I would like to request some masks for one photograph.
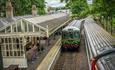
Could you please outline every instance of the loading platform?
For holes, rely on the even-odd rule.
[[[37,68],[36,70],[52,70],[53,69],[53,65],[55,65],[56,61],[58,58],[60,54],[60,50],[61,44],[60,46],[61,42],[60,43],[61,39],[60,37],[58,40],[53,46],[46,56]]]

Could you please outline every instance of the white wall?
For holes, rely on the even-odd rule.
[[[23,58],[20,57],[19,59],[19,57],[15,58],[10,57],[12,58],[8,57],[10,58],[5,58],[4,56],[3,60],[3,64],[4,68],[8,67],[9,65],[14,64],[19,66],[19,68],[27,68],[27,62],[26,58],[21,57]]]

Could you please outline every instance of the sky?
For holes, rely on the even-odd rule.
[[[60,0],[45,0],[45,2],[47,2],[46,6],[57,7],[61,7],[65,6],[65,3],[61,3]]]
[[[88,5],[89,4],[92,4],[93,0],[87,0]]]

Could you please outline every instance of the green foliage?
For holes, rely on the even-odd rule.
[[[44,6],[45,8],[44,0],[11,0],[12,4],[14,11],[13,9],[14,13],[14,16],[18,16],[31,14],[31,11],[32,5],[36,5],[36,6],[38,10],[38,14],[40,15],[45,14]],[[9,0],[0,0],[0,17],[5,17],[5,15],[6,11],[5,13],[6,7],[6,2]]]
[[[104,16],[105,18],[108,17],[113,17],[115,14],[115,0],[94,0],[93,6],[91,10],[92,12],[92,14],[100,14],[100,16]]]
[[[38,14],[41,15],[45,14],[44,6],[45,8],[44,2],[45,4],[44,0],[31,0],[33,1],[33,5],[34,4],[37,6],[38,10]]]
[[[112,21],[114,28],[115,26],[115,18],[114,17]]]
[[[73,19],[77,17],[79,15],[77,14],[73,14],[69,17],[71,17],[71,19]]]
[[[89,12],[89,10],[86,0],[65,0],[67,1],[66,8],[67,6],[68,10],[69,8],[72,13],[72,18],[76,16],[78,17],[82,17],[80,18],[87,16],[87,15]]]
[[[93,15],[95,20],[99,20],[97,21],[101,22],[102,26],[109,32],[111,32],[112,35],[112,31],[115,31],[113,30],[115,25],[115,20],[114,22],[115,18],[115,0],[94,0],[91,10],[91,12]],[[102,17],[103,15],[103,19]],[[102,18],[102,22],[101,20]]]
[[[90,16],[89,10],[84,10],[86,11],[82,11],[79,16],[80,17],[82,18],[83,16],[83,18],[88,16],[89,14]]]
[[[5,5],[6,1],[7,0],[0,0],[0,17],[6,16],[5,15],[4,11],[5,13],[5,7],[6,3]]]

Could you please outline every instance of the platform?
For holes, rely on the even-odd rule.
[[[62,39],[60,37],[57,42],[55,44],[51,49],[49,52],[40,64],[37,68],[36,70],[49,70],[53,69],[53,66],[51,65],[54,65],[60,54],[60,49],[61,45],[59,44],[61,44],[60,40]]]

